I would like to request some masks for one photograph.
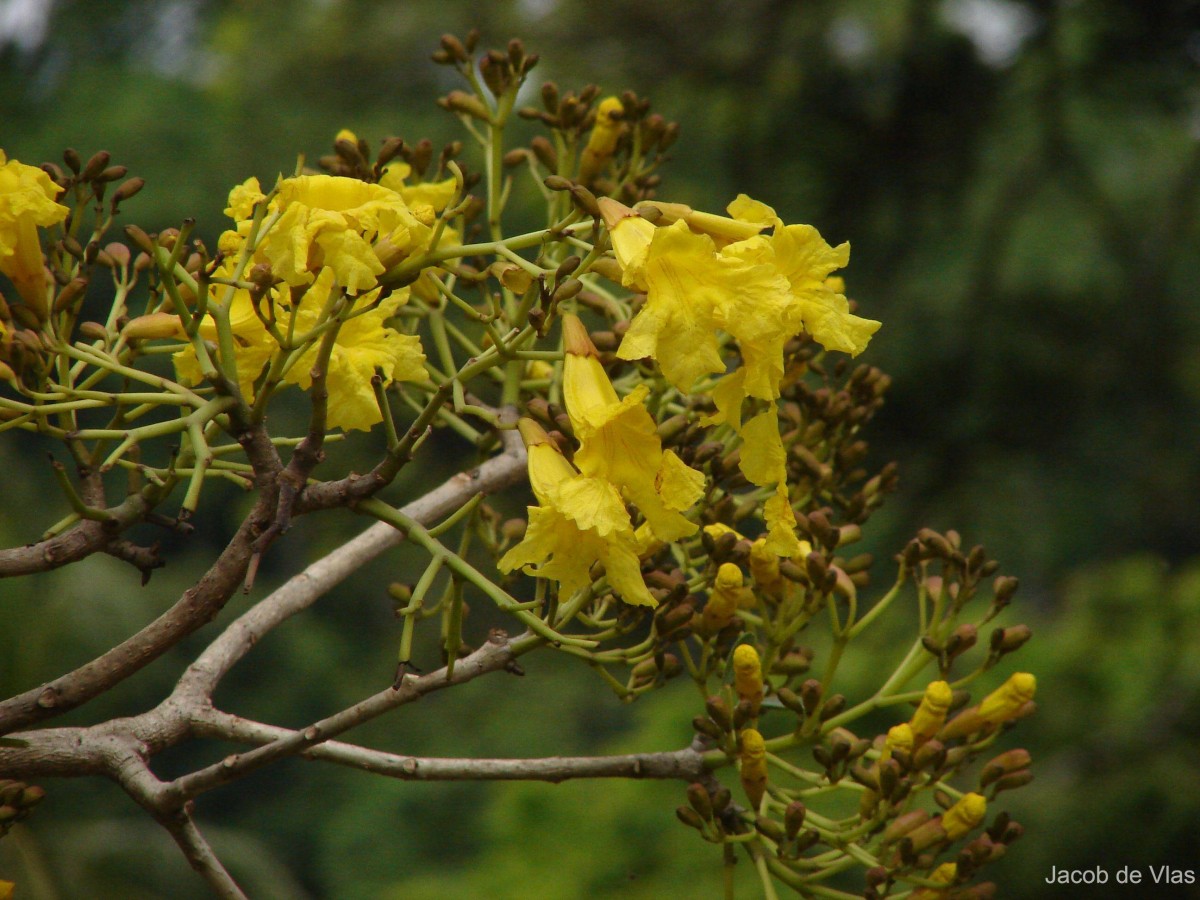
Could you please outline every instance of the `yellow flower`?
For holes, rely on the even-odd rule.
[[[384,386],[394,381],[422,381],[428,378],[424,364],[425,359],[418,336],[401,333],[383,324],[407,299],[407,290],[400,290],[391,294],[367,312],[352,316],[341,324],[329,360],[326,384],[328,392],[327,409],[327,424],[329,428],[368,430],[383,419],[371,382],[377,369],[381,369]],[[300,335],[316,326],[333,284],[333,272],[327,267],[303,296],[296,314],[295,333]],[[284,373],[284,379],[306,389],[312,385],[311,370],[319,350],[319,339]],[[357,298],[354,306],[369,307],[377,295],[377,291]]]
[[[591,568],[597,561],[603,565],[611,587],[624,602],[635,605],[657,606],[641,576],[637,543],[628,514],[616,489],[606,481],[577,473],[536,423],[524,418],[518,425],[528,450],[528,469],[531,486],[541,506],[528,508],[529,522],[524,539],[504,555],[498,565],[503,573],[530,566],[532,574],[560,582],[560,595],[568,596],[592,583]]]
[[[8,159],[0,149],[0,271],[9,278],[27,306],[44,320],[48,309],[48,283],[45,273],[45,262],[37,229],[51,226],[65,220],[70,209],[54,201],[61,190],[41,169]]]
[[[773,400],[778,396],[783,370],[782,349],[788,339],[806,330],[826,348],[858,354],[880,324],[850,314],[847,299],[826,281],[831,272],[848,262],[849,246],[830,247],[810,225],[785,226],[770,208],[741,194],[729,207],[731,225],[750,225],[741,229],[716,228],[721,217],[691,215],[657,229],[614,201],[600,201],[625,284],[647,292],[646,304],[633,321],[617,354],[625,359],[656,358],[667,378],[681,390],[688,392],[697,376],[724,371],[716,335],[718,327],[736,338],[742,358],[741,395]],[[752,236],[727,242],[725,235],[742,230]],[[771,235],[757,233],[764,225],[774,228]],[[707,230],[698,234],[690,226]]]
[[[616,486],[644,515],[655,537],[667,542],[695,533],[698,527],[682,515],[704,492],[704,475],[684,463],[672,450],[663,451],[655,423],[643,402],[649,390],[644,384],[620,400],[601,364],[581,321],[571,314],[562,317],[566,350],[563,375],[564,399],[574,432],[581,445],[574,459],[584,475],[602,478]]]
[[[234,292],[229,309],[229,317],[234,340],[236,374],[241,393],[246,400],[252,401],[255,396],[254,384],[279,347],[255,312],[249,290],[239,290]],[[193,346],[189,345],[175,353],[172,358],[178,379],[185,384],[198,384],[203,377]],[[284,318],[280,326],[286,330],[286,314],[282,305],[289,295],[285,287],[275,290],[273,298],[263,298],[264,315],[270,303],[275,303],[276,315]],[[219,339],[211,308],[199,326],[199,337],[215,345]],[[227,290],[224,286],[215,285],[210,288],[209,307],[216,307]],[[233,262],[229,260],[219,274],[227,277],[232,272]]]
[[[393,381],[420,381],[427,378],[420,341],[417,336],[404,334],[382,324],[407,300],[407,291],[401,290],[390,295],[369,311],[349,318],[340,325],[326,375],[328,428],[369,429],[383,419],[370,381],[380,368],[385,386]],[[280,348],[256,313],[248,290],[237,290],[232,297],[229,316],[234,339],[235,363],[239,387],[247,401],[255,398],[254,384]],[[280,333],[286,334],[291,323],[293,335],[297,339],[316,326],[334,285],[334,271],[324,268],[301,299],[292,324],[291,294],[285,285],[275,289],[261,304],[265,316],[272,305]],[[311,386],[311,370],[319,347],[319,338],[283,373],[282,380],[305,389]],[[173,355],[177,376],[183,383],[194,384],[203,378],[193,349],[190,345]],[[217,327],[210,313],[202,322],[198,333],[205,341],[217,343]],[[226,289],[221,286],[213,286],[208,304],[215,305]],[[376,292],[358,298],[355,305],[366,307],[375,299]]]
[[[941,825],[950,841],[956,840],[970,831],[981,823],[986,814],[987,804],[986,798],[977,793],[967,793],[941,816]]]
[[[441,181],[410,184],[405,180],[411,175],[411,167],[408,163],[396,162],[386,167],[379,181],[380,185],[398,193],[420,221],[432,222],[447,206],[457,198],[458,184],[452,176]],[[413,295],[430,302],[435,302],[440,294],[432,280],[434,269],[425,269],[411,287]],[[409,254],[412,250],[386,252],[386,242],[380,241],[376,246],[376,251],[387,268],[391,268]],[[461,234],[455,229],[447,226],[443,228],[435,248],[422,249],[435,249],[456,246],[461,243]]]
[[[947,682],[939,680],[930,683],[927,687],[921,702],[909,723],[916,743],[923,743],[935,735],[942,727],[952,699],[952,690]]]
[[[419,218],[396,191],[347,177],[316,175],[285,179],[280,184],[273,204],[283,212],[261,245],[259,252],[270,263],[275,274],[291,285],[311,284],[322,267],[332,268],[338,283],[353,295],[374,288],[380,274],[428,238],[433,217],[430,208]]]
[[[761,805],[766,789],[768,778],[765,742],[760,732],[752,728],[746,728],[739,733],[739,741],[740,779],[746,794],[751,803],[751,807],[756,813]]]

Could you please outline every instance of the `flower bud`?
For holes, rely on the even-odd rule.
[[[179,317],[175,314],[163,312],[159,312],[133,318],[122,330],[122,335],[127,341],[144,340],[184,336],[184,331]]]
[[[888,825],[883,834],[883,840],[884,844],[893,843],[908,835],[914,830],[930,821],[930,814],[925,810],[912,810],[897,817]]]
[[[539,135],[533,138],[530,143],[530,148],[537,160],[551,172],[558,172],[558,155],[552,144],[544,137]]]
[[[987,802],[983,795],[976,793],[968,793],[942,815],[942,827],[950,841],[956,840],[976,827],[982,822],[987,810]]]
[[[1022,624],[1005,628],[998,628],[993,631],[991,636],[990,645],[992,652],[998,655],[1003,655],[1017,650],[1032,637],[1032,631],[1029,626]]]
[[[948,683],[940,680],[931,683],[927,686],[922,700],[910,723],[915,741],[918,745],[934,736],[942,726],[952,700],[953,693]]]
[[[695,810],[688,806],[681,806],[676,809],[677,818],[684,824],[703,832],[705,825],[705,821]]]
[[[688,786],[686,791],[689,803],[694,810],[706,821],[711,821],[713,817],[713,811],[710,794],[702,784],[693,783]]]
[[[741,731],[739,737],[740,780],[753,810],[757,811],[760,807],[766,790],[767,782],[766,746],[761,734],[753,728],[748,728]]]
[[[107,151],[99,151],[89,159],[79,176],[81,181],[92,181],[108,166],[111,156]]]
[[[763,679],[760,658],[755,648],[749,644],[740,644],[735,650],[733,656],[734,682],[735,690],[739,697],[750,704],[752,717],[757,716],[764,693]]]
[[[979,783],[981,790],[1005,775],[1027,768],[1031,765],[1032,759],[1028,751],[1022,748],[1018,748],[1001,754],[990,760],[981,771]]]
[[[992,725],[998,725],[1018,717],[1025,705],[1032,700],[1036,691],[1036,677],[1029,673],[1015,673],[1000,687],[987,696],[979,705],[979,714],[984,721]]]

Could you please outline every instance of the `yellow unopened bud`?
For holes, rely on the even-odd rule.
[[[927,686],[921,703],[910,722],[915,743],[921,743],[933,737],[942,727],[952,699],[952,690],[946,681],[934,681]]]
[[[999,725],[1014,718],[1025,704],[1032,700],[1036,691],[1036,677],[1029,673],[1015,673],[1002,685],[986,697],[979,706],[980,717],[989,725]]]
[[[175,314],[163,312],[158,312],[133,318],[122,330],[122,334],[127,341],[175,337],[184,337],[184,331],[179,317]]]
[[[535,495],[541,504],[547,504],[551,493],[557,485],[575,475],[575,471],[569,462],[564,458],[546,432],[533,419],[523,418],[518,421],[518,429],[527,448],[527,464],[530,483]]]
[[[565,353],[563,371],[563,395],[572,426],[577,433],[587,430],[589,418],[597,416],[604,418],[605,411],[620,402],[615,390],[603,368],[585,327],[576,315],[563,315],[563,330]]]
[[[768,548],[766,539],[761,537],[752,542],[749,558],[749,565],[752,577],[759,589],[776,599],[781,599],[783,588],[783,580],[780,570],[780,558]]]
[[[766,225],[753,223],[701,211],[693,210],[684,217],[688,225],[692,230],[708,234],[714,237],[735,241],[743,240],[759,234]]]
[[[701,630],[708,635],[715,634],[731,622],[738,607],[741,594],[743,590],[743,575],[738,566],[732,563],[725,563],[720,566],[707,602],[700,616]]]
[[[651,222],[638,216],[628,207],[610,198],[598,198],[598,204],[609,233],[615,257],[622,270],[622,281],[625,286],[645,290],[646,286],[642,276],[649,247],[656,228]]]
[[[526,363],[525,373],[526,377],[532,379],[550,379],[554,373],[554,369],[553,365],[543,360],[531,360]]]
[[[336,133],[335,142],[345,140],[357,146],[358,140],[357,135],[351,130],[343,128]]]
[[[957,875],[957,863],[950,862],[941,864],[930,875],[928,880],[947,886],[952,885]],[[910,900],[935,900],[946,895],[946,888],[940,888],[922,887],[912,893]]]
[[[756,729],[746,728],[739,733],[740,780],[753,809],[757,812],[760,807],[766,790],[767,782],[766,746],[763,737]]]
[[[884,762],[890,759],[893,751],[898,750],[905,752],[911,752],[915,740],[913,730],[910,724],[902,723],[889,729],[886,736],[883,750],[880,757],[880,762]]]
[[[941,824],[949,840],[955,840],[972,830],[982,822],[986,814],[987,804],[986,798],[982,795],[977,793],[968,793],[942,815]]]
[[[763,696],[763,678],[760,658],[755,648],[749,644],[740,644],[733,653],[734,687],[740,699],[749,701],[752,715],[757,716]]]
[[[715,540],[719,539],[726,534],[731,534],[735,536],[735,540],[742,540],[742,535],[734,529],[723,523],[718,522],[704,526],[703,532]]]
[[[602,100],[597,109],[594,126],[581,157],[579,180],[586,183],[595,177],[614,153],[621,133],[623,105],[618,97],[609,97]]]

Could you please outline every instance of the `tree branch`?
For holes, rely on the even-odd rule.
[[[256,504],[216,561],[194,586],[188,589],[172,607],[140,631],[92,661],[48,683],[19,694],[0,703],[0,735],[61,714],[79,706],[109,689],[160,656],[183,638],[213,619],[242,582],[250,558],[254,540],[271,520],[277,501],[278,489],[269,473],[258,473],[261,490]],[[263,443],[274,450],[264,433],[258,437],[243,434],[239,439],[250,455],[260,456]]]
[[[405,535],[387,523],[379,521],[290,579],[228,626],[191,665],[178,682],[174,695],[182,703],[210,697],[222,677],[264,636],[288,618],[304,610],[351,574],[387,550],[403,542]],[[501,432],[504,451],[475,469],[455,475],[438,487],[404,506],[402,512],[427,526],[444,517],[479,492],[492,493],[516,483],[524,474],[526,462],[525,448],[516,430]]]
[[[407,677],[397,686],[391,686],[359,702],[298,731],[289,731],[271,742],[244,753],[230,755],[218,763],[180,777],[166,786],[167,790],[181,801],[193,798],[199,794],[241,778],[276,760],[296,755],[400,706],[417,700],[429,693],[470,681],[485,674],[506,669],[522,650],[530,649],[537,644],[511,640],[497,629],[480,648],[457,662],[449,678],[445,667],[420,677]],[[203,713],[199,713],[197,727],[203,722]]]
[[[330,762],[378,775],[409,781],[534,780],[556,783],[566,780],[586,778],[612,778],[701,780],[707,774],[701,753],[691,747],[676,751],[596,757],[556,757],[499,759],[443,758],[420,758],[389,753],[338,741],[326,741],[299,753],[305,759]],[[264,745],[286,738],[296,733],[288,729],[254,722],[213,709],[197,731],[208,737]]]
[[[52,570],[83,559],[112,545],[124,530],[141,520],[151,508],[151,504],[139,494],[133,494],[116,507],[104,510],[105,520],[91,519],[85,520],[55,537],[20,547],[0,549],[0,578],[28,575]]]

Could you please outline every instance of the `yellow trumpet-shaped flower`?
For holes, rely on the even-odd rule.
[[[523,418],[518,426],[528,449],[528,470],[531,485],[540,505],[528,508],[529,522],[524,539],[501,558],[498,568],[505,572],[528,567],[532,574],[560,582],[560,594],[567,596],[592,583],[591,568],[597,561],[603,565],[610,585],[624,602],[635,605],[657,606],[641,577],[638,545],[628,513],[616,489],[605,480],[578,474],[536,423]]]
[[[331,428],[368,430],[383,419],[371,382],[378,369],[385,386],[394,381],[422,381],[428,378],[420,339],[415,335],[404,334],[383,324],[407,299],[407,290],[394,292],[373,306],[378,291],[357,298],[355,305],[369,311],[351,316],[340,325],[330,356],[326,375],[327,401],[327,425]],[[327,267],[304,295],[295,314],[295,334],[302,334],[316,326],[333,287],[334,273]],[[284,380],[306,389],[312,385],[312,367],[318,355],[318,340],[285,373]]]
[[[379,185],[339,176],[313,175],[286,179],[280,183],[274,202],[282,214],[265,239],[259,251],[271,263],[274,273],[293,286],[311,283],[321,268],[332,268],[339,284],[352,294],[375,288],[378,276],[428,238],[433,220],[432,208],[426,207],[422,216],[416,215],[399,193]]]
[[[328,428],[368,430],[383,419],[370,381],[379,369],[385,386],[393,381],[421,381],[427,377],[420,338],[397,331],[383,324],[407,299],[407,290],[397,291],[362,314],[350,316],[339,328],[326,373]],[[229,311],[238,384],[246,400],[254,400],[255,382],[281,348],[255,311],[249,290],[234,291]],[[305,291],[295,312],[288,306],[292,297],[285,285],[277,288],[259,304],[264,317],[273,311],[280,333],[299,338],[315,327],[334,287],[334,271],[323,268],[314,283]],[[282,381],[307,389],[312,383],[311,372],[318,350],[319,338],[282,374]],[[178,377],[185,383],[197,383],[203,378],[193,347],[189,346],[175,353],[173,359]],[[218,331],[211,310],[225,294],[225,287],[215,285],[211,290],[210,312],[201,323],[198,334],[207,342],[217,343]],[[356,305],[368,307],[377,295],[373,293],[357,298]]]
[[[55,201],[61,189],[39,168],[11,160],[0,149],[0,271],[9,278],[25,303],[39,318],[44,319],[48,309],[48,283],[38,229],[54,225],[64,220],[69,213],[68,208]]]
[[[957,839],[972,830],[982,822],[986,814],[987,802],[985,797],[977,793],[967,793],[943,814],[941,820],[941,825],[948,839],[952,841]]]
[[[947,682],[939,680],[932,682],[927,686],[920,704],[909,723],[916,743],[922,743],[933,737],[942,727],[952,699],[952,690]]]
[[[734,687],[740,699],[750,702],[752,716],[757,716],[764,693],[764,684],[760,656],[751,644],[740,644],[733,653]]]
[[[580,447],[574,458],[582,473],[611,482],[643,513],[655,537],[667,542],[695,533],[698,527],[682,515],[704,492],[704,474],[686,465],[672,450],[663,451],[655,422],[643,404],[649,388],[641,384],[624,399],[618,397],[579,318],[568,314],[562,318],[566,349],[563,374],[564,401]]]
[[[746,728],[739,733],[739,742],[740,780],[753,810],[757,812],[765,795],[768,779],[765,742],[760,732],[752,728]]]
[[[279,347],[256,313],[248,290],[235,290],[229,302],[229,318],[234,341],[236,376],[243,397],[249,401],[255,398],[254,384]],[[194,348],[189,345],[175,353],[172,358],[178,379],[185,384],[198,384],[203,376]],[[223,286],[213,285],[210,289],[208,313],[199,324],[199,336],[205,341],[215,345],[218,341],[218,332],[213,313],[228,290]],[[274,304],[278,314],[283,316],[283,327],[286,328],[286,312],[282,305],[287,296],[286,289],[279,289],[263,301],[264,316],[269,306]],[[217,274],[227,278],[232,272],[233,263],[229,260]]]
[[[736,338],[742,358],[740,389],[744,396],[775,400],[783,373],[783,348],[787,340],[805,330],[828,349],[858,354],[880,324],[851,314],[847,300],[827,278],[832,271],[848,263],[849,246],[830,247],[811,225],[784,225],[772,209],[741,194],[730,206],[731,224],[749,223],[751,236],[719,245],[710,233],[696,233],[688,223],[704,224],[695,214],[658,229],[613,200],[601,201],[601,207],[626,284],[647,292],[647,301],[624,337],[618,353],[624,359],[655,357],[669,381],[686,392],[699,375],[724,371],[716,335],[718,328]],[[769,225],[773,233],[756,233]],[[706,229],[734,233],[737,229]]]

